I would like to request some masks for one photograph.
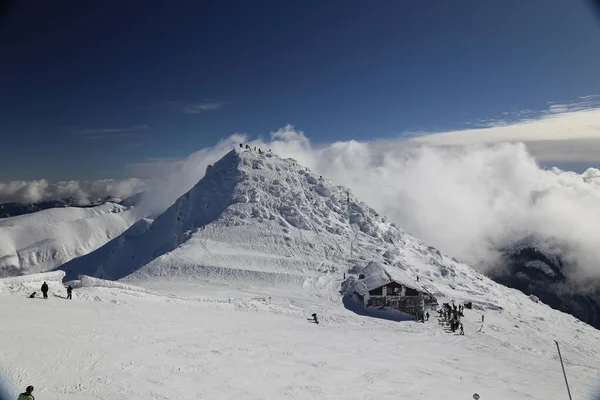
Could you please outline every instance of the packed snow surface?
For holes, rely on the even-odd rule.
[[[77,288],[73,301],[65,300],[64,287],[52,286],[50,300],[26,298],[33,282],[12,285],[10,291],[0,291],[0,361],[13,394],[32,383],[39,399],[390,399],[471,399],[476,392],[484,399],[564,399],[567,395],[554,341],[559,340],[574,399],[584,399],[596,385],[600,333],[569,315],[558,312],[518,292],[502,286],[409,235],[348,192],[290,160],[249,151],[233,151],[210,168],[200,182],[155,220],[141,220],[94,252],[61,266]],[[409,282],[436,296],[439,302],[473,302],[473,310],[465,310],[464,336],[449,332],[432,309],[430,320],[424,323],[373,318],[354,311],[340,291],[362,273],[386,283],[391,278]],[[313,312],[319,314],[319,325],[307,320]],[[119,279],[117,283],[98,278]]]
[[[195,295],[181,294],[169,287],[170,294],[153,294],[119,288],[87,287],[76,289],[74,301],[61,299],[66,293],[52,293],[49,300],[27,299],[25,295],[0,295],[1,338],[2,342],[1,367],[13,393],[29,384],[35,385],[38,399],[246,399],[366,399],[370,398],[443,399],[469,399],[476,392],[484,399],[564,399],[566,395],[553,339],[560,340],[574,398],[582,400],[595,384],[600,339],[597,331],[567,315],[551,309],[509,289],[499,290],[493,283],[486,281],[481,284],[499,299],[496,307],[467,310],[464,319],[465,337],[447,332],[434,315],[427,323],[389,321],[360,316],[327,299],[330,293],[314,287],[261,288],[194,283]],[[314,311],[319,315],[320,325],[313,324],[306,320]],[[486,316],[482,331],[478,333],[482,313]]]
[[[31,214],[8,218],[0,219],[0,277],[13,276],[42,272],[50,270],[74,258],[90,252],[103,245],[111,239],[119,235],[135,222],[136,218],[132,211],[123,206],[111,203],[106,203],[99,206],[87,208],[77,208],[73,207],[50,209]]]

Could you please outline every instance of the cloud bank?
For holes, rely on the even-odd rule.
[[[69,200],[78,205],[86,205],[95,203],[100,200],[108,198],[118,198],[123,199],[146,189],[147,185],[147,181],[137,178],[121,180],[73,181],[50,182],[45,180],[0,182],[0,203],[12,203],[27,204],[53,200]]]

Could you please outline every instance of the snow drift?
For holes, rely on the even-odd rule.
[[[118,289],[138,292],[147,293],[151,294],[152,292],[143,288],[131,285],[128,285],[120,282],[101,279],[83,275],[79,277],[77,287],[95,287],[114,288]],[[64,278],[64,271],[57,271],[62,273]]]
[[[48,284],[50,293],[64,293],[64,286],[62,285],[62,281],[65,276],[64,271],[52,271],[54,272],[38,273],[29,275],[0,279],[0,294],[6,293],[15,294],[28,295],[36,290],[41,297],[41,291],[40,289],[43,282]]]
[[[54,272],[39,273],[22,276],[6,278],[0,278],[0,283],[8,286],[26,283],[41,283],[45,281],[48,282],[61,282],[65,276],[64,271],[52,271]]]

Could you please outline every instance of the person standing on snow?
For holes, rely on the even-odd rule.
[[[463,325],[464,324],[460,323],[460,335],[464,335],[464,330]]]
[[[35,400],[34,396],[32,394],[34,387],[32,386],[28,386],[25,392],[20,394],[18,398],[18,400]]]
[[[484,320],[484,315],[482,315],[481,321],[483,324]]]
[[[427,312],[426,315],[426,320],[428,321],[430,316],[429,312]]]
[[[43,294],[44,299],[48,299],[48,286],[46,282],[43,282],[43,285],[41,286],[41,290]]]
[[[73,289],[70,284],[67,288],[67,299],[72,299],[72,291]]]

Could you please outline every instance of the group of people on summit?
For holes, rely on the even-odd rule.
[[[253,150],[252,149],[248,144],[245,144],[245,148],[243,143],[239,143],[239,147],[243,149],[244,148],[249,150]],[[263,154],[266,153],[259,148],[257,149],[256,145],[254,148],[254,151],[259,151],[258,152],[259,154]],[[270,149],[266,152],[270,153],[271,153],[271,149]]]

